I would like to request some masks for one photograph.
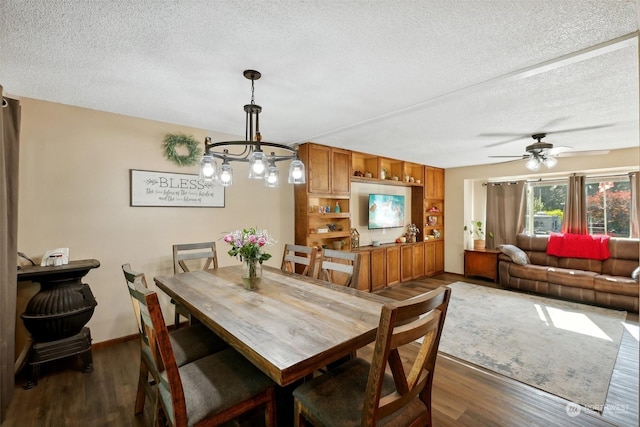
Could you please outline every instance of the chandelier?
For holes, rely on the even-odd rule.
[[[230,162],[236,161],[249,163],[249,178],[263,180],[267,187],[279,187],[279,171],[277,167],[278,162],[291,160],[289,167],[288,184],[305,184],[305,166],[298,156],[297,149],[283,144],[262,141],[259,125],[259,115],[263,108],[255,103],[254,94],[254,82],[261,77],[261,73],[254,70],[244,70],[244,77],[251,80],[251,102],[243,106],[246,114],[245,123],[245,141],[211,142],[211,137],[206,137],[204,142],[205,150],[200,163],[200,179],[206,182],[212,182],[226,187],[233,184],[233,170]],[[275,149],[266,155],[263,148]],[[223,161],[219,167],[216,159]]]

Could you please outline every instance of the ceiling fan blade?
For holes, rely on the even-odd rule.
[[[508,155],[491,155],[487,157],[494,158],[519,158],[524,159],[530,157],[527,155],[512,156]]]
[[[489,148],[498,146],[506,144],[512,142],[517,141],[526,137],[531,137],[528,135],[520,135],[515,137],[502,141],[490,144],[484,146],[485,148]],[[511,137],[512,136],[516,134],[514,134],[510,134]],[[503,135],[505,136],[509,136],[509,135]],[[490,135],[488,134],[483,134],[486,135]]]
[[[603,128],[610,127],[614,125],[613,123],[608,123],[610,124],[597,125],[593,126],[581,127],[577,128],[565,129],[553,131],[549,131],[543,132],[549,135],[562,133],[575,132],[593,130]]]
[[[572,150],[572,147],[564,146],[554,146],[553,148],[546,150],[546,153],[551,156],[556,156],[562,153],[568,152],[568,151]]]
[[[587,150],[583,151],[572,151],[560,153],[557,157],[567,157],[582,156],[601,155],[605,155],[610,153],[610,150]]]
[[[541,131],[529,133],[483,133],[478,135],[482,137],[510,137],[512,138],[483,146],[486,148],[496,147],[502,145],[522,139],[532,138],[532,135],[543,134],[548,135],[583,131],[599,129],[614,126],[613,122],[608,124],[596,125],[592,126],[563,129],[552,131]],[[550,121],[546,126],[550,126],[567,118],[560,118],[555,120]]]

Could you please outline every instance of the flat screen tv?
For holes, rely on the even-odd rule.
[[[404,226],[405,207],[403,195],[369,194],[368,207],[368,229],[400,228]]]

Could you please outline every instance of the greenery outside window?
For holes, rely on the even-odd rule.
[[[547,235],[553,232],[560,232],[561,230],[567,194],[567,186],[568,184],[566,179],[561,179],[550,181],[529,182],[527,186],[526,221],[525,233],[530,234]]]
[[[589,234],[605,234],[615,237],[630,237],[631,188],[629,178],[625,176],[604,176],[602,177],[586,178],[585,183],[588,230]]]

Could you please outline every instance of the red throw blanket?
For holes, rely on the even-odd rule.
[[[605,235],[593,235],[552,233],[549,238],[546,254],[561,257],[584,258],[589,259],[604,260],[610,258],[609,243],[609,236]]]

